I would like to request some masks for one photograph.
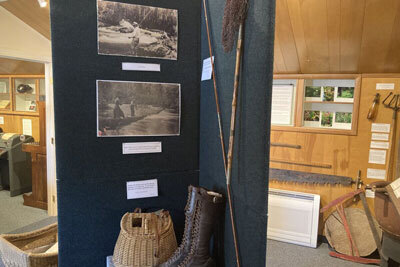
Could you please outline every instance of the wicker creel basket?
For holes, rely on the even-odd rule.
[[[0,235],[0,257],[6,267],[54,267],[58,266],[58,249],[53,249],[57,244],[57,223],[53,224],[35,231],[19,234],[6,234]]]
[[[151,213],[141,213],[140,209],[136,209],[134,213],[127,213],[122,217],[120,225],[121,227],[120,233],[114,249],[113,262],[116,267],[138,267],[157,266],[166,261],[173,253],[177,247],[177,243],[172,221],[168,211],[162,210]]]

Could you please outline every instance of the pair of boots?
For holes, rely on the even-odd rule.
[[[216,267],[215,263],[209,253],[209,245],[211,236],[219,217],[224,211],[224,198],[218,193],[207,191],[205,188],[189,186],[188,200],[185,209],[185,226],[183,239],[180,245],[168,261],[160,265],[160,267]]]

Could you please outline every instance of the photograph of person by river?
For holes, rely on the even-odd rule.
[[[97,80],[97,137],[104,137],[129,136],[176,136],[180,134],[181,101],[180,84],[168,83],[135,82],[131,81],[117,81]]]
[[[115,2],[97,0],[97,7],[98,35],[98,53],[105,55],[116,55],[137,57],[156,58],[177,60],[178,48],[178,10],[172,9]]]

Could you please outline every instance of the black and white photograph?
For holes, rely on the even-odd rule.
[[[168,83],[135,82],[131,81],[115,81],[97,80],[97,137],[104,137],[131,136],[176,136],[180,134],[181,101],[180,90],[180,84]]]
[[[177,60],[178,52],[178,11],[174,9],[170,9],[157,7],[98,0],[97,5],[98,46],[98,53],[104,55],[114,55],[138,57],[167,59],[172,60]]]

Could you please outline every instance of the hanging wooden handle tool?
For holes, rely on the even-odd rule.
[[[369,109],[367,116],[367,119],[372,120],[374,119],[377,113],[378,103],[379,103],[380,95],[381,94],[377,93],[374,98],[370,108]]]

